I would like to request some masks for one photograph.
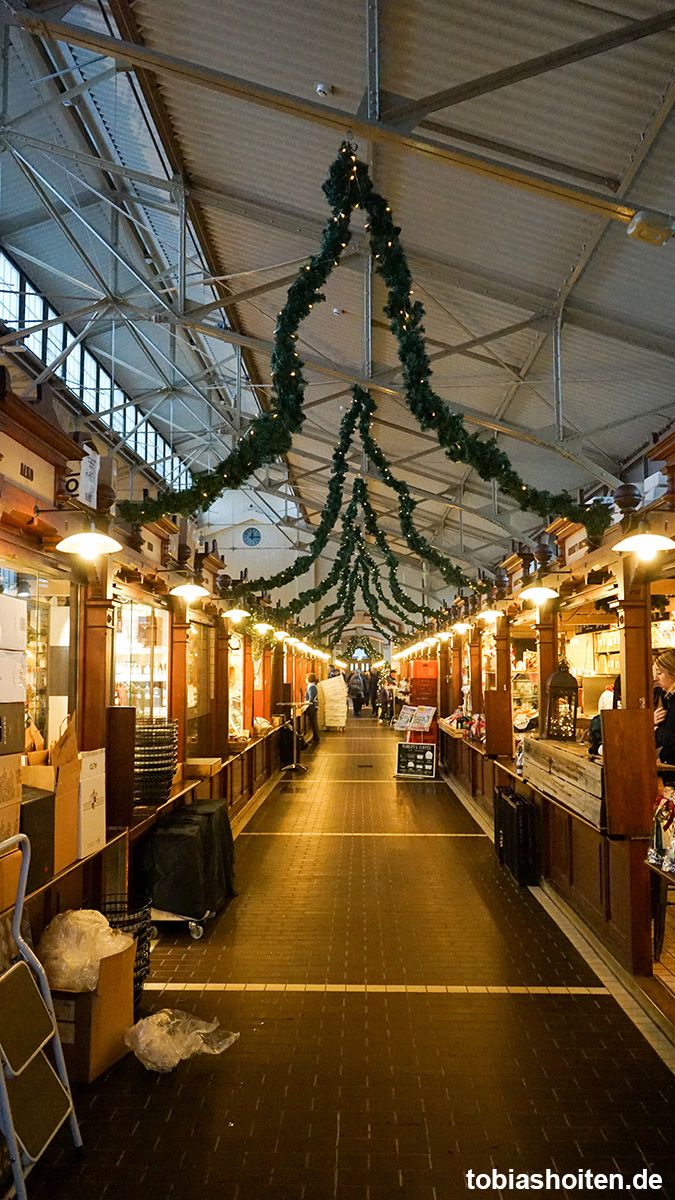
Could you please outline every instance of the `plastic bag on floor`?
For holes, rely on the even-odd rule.
[[[220,1054],[229,1047],[239,1038],[240,1034],[220,1030],[217,1021],[207,1022],[181,1010],[162,1009],[148,1017],[142,1019],[126,1032],[124,1038],[125,1043],[147,1069],[162,1073],[172,1071],[181,1060],[188,1059],[199,1053]]]
[[[45,970],[51,988],[78,991],[94,991],[98,984],[100,960],[120,952],[133,943],[134,939],[131,935],[112,928],[104,915],[98,911],[82,909],[67,911],[54,917],[43,933],[37,949],[37,954]]]

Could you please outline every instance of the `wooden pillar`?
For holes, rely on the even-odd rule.
[[[537,643],[538,671],[539,736],[543,736],[545,732],[546,720],[546,683],[551,674],[556,670],[559,661],[558,650],[558,621],[557,614],[552,608],[551,604],[548,600],[538,608],[538,619],[536,627]]]
[[[509,638],[510,623],[507,617],[502,616],[495,628],[496,673],[495,688],[485,692],[486,750],[488,755],[496,757],[513,757],[513,727],[511,681],[510,636]]]
[[[634,555],[628,555],[621,559],[615,569],[619,586],[619,610],[623,625],[620,647],[621,681],[622,687],[622,709],[652,708],[654,686],[651,661],[651,599],[649,583],[640,578],[636,578],[636,559]]]
[[[182,611],[171,613],[169,684],[169,717],[177,720],[178,742],[178,762],[183,763],[185,756],[187,709],[187,645],[189,629],[186,607],[181,605]]]
[[[222,620],[216,629],[216,647],[214,693],[214,709],[212,725],[213,734],[212,755],[228,758],[229,720],[229,640],[228,631]]]
[[[439,648],[439,679],[438,716],[448,717],[454,710],[452,701],[451,657],[449,641],[441,641]]]
[[[278,708],[283,700],[283,682],[284,650],[282,642],[277,642],[272,650],[271,659],[270,702],[270,712],[272,716],[282,713],[285,710]]]
[[[453,636],[451,659],[451,705],[450,712],[453,712],[463,704],[462,682],[462,669],[463,635],[456,633]]]
[[[474,624],[469,644],[471,683],[471,708],[473,714],[481,714],[484,710],[482,680],[481,631],[478,626]]]
[[[114,627],[114,607],[111,600],[91,595],[87,586],[82,610],[83,626],[80,647],[80,691],[78,741],[81,750],[98,749],[106,745],[106,709],[111,700]]]

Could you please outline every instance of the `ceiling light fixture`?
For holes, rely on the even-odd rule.
[[[75,554],[88,560],[93,560],[99,556],[111,554],[122,550],[122,544],[115,539],[96,530],[92,522],[91,528],[76,534],[69,535],[58,542],[55,548],[58,552]]]
[[[193,604],[196,600],[204,598],[210,594],[207,588],[202,585],[195,582],[185,582],[170,589],[169,594],[185,600],[188,605]]]
[[[223,615],[234,623],[238,624],[251,614],[246,609],[233,608],[225,611]]]
[[[651,561],[658,552],[665,550],[675,550],[675,541],[667,536],[651,532],[647,522],[643,517],[633,532],[614,545],[614,549],[620,552],[635,552],[642,561]]]

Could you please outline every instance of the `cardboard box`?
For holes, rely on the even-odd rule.
[[[135,943],[119,953],[101,960],[98,985],[94,992],[75,992],[64,990],[52,990],[52,996],[67,1069],[71,1081],[89,1083],[129,1052],[123,1041],[125,1031],[134,1024],[133,1001],[133,978],[136,947]]]
[[[25,749],[26,732],[25,721],[25,700],[13,703],[0,703],[0,756],[5,755],[22,753]]]
[[[0,858],[0,913],[14,906],[18,888],[22,857],[22,850],[14,850]]]
[[[54,873],[58,874],[78,859],[79,799],[80,767],[79,759],[72,762],[63,764],[58,770],[55,799]]]
[[[78,825],[78,858],[83,858],[102,848],[106,841],[106,800],[105,751],[101,749],[93,751],[83,752],[80,756],[79,808]]]
[[[198,778],[202,781],[192,795],[192,799],[198,801],[219,798],[221,794],[221,787],[220,774],[223,765],[222,758],[192,758],[184,761],[184,774],[186,779],[193,779]]]
[[[190,758],[185,760],[184,765],[184,774],[186,778],[204,778],[212,776],[216,774],[221,770],[223,763],[221,758],[208,758]]]
[[[21,754],[0,756],[0,843],[18,834],[20,830],[21,780]]]
[[[58,874],[78,859],[79,790],[81,766],[78,757],[62,764],[58,769],[52,765],[22,765],[20,773],[21,781],[23,785],[55,792],[54,833],[54,875]]]
[[[0,649],[0,704],[25,703],[26,697],[27,669],[27,656],[25,652]]]
[[[0,593],[0,649],[25,652],[27,647],[27,604],[25,600]]]

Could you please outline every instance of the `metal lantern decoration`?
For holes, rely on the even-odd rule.
[[[546,739],[565,740],[575,740],[579,689],[577,681],[571,673],[565,660],[561,659],[557,668],[546,681],[546,714],[545,735]]]

